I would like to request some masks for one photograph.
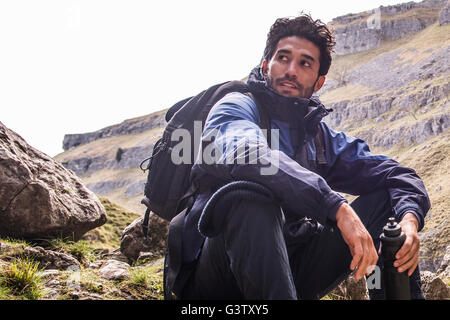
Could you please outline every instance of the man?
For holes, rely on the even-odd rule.
[[[394,216],[406,235],[405,243],[397,254],[395,264],[399,272],[406,271],[410,277],[412,298],[423,299],[418,268],[419,237],[418,232],[423,227],[425,215],[430,205],[423,183],[413,170],[403,167],[393,160],[381,155],[373,155],[364,141],[335,132],[321,121],[329,112],[313,94],[322,87],[331,63],[331,52],[335,43],[332,34],[320,20],[314,21],[308,14],[290,19],[278,19],[269,32],[263,61],[260,67],[252,71],[247,82],[250,94],[234,92],[227,95],[214,105],[207,118],[202,137],[203,145],[213,144],[217,153],[212,161],[206,161],[201,151],[191,173],[192,182],[200,187],[193,204],[183,216],[182,229],[171,226],[169,237],[182,239],[181,271],[171,278],[169,287],[179,298],[192,299],[316,299],[322,297],[354,271],[356,279],[369,275],[377,263],[381,266],[379,237],[389,217]],[[273,194],[273,201],[265,201],[241,195],[226,201],[226,209],[215,209],[212,214],[225,217],[215,228],[220,231],[209,237],[199,231],[203,210],[220,188],[234,181],[250,181],[266,188]],[[262,110],[268,114],[271,129],[275,129],[277,148],[270,148],[261,128]],[[337,191],[361,196],[351,205]],[[381,290],[370,290],[371,299],[383,298]],[[256,161],[249,161],[256,151]],[[173,264],[176,259],[169,258],[169,263]],[[268,166],[275,170],[264,171]],[[172,251],[169,240],[169,257]]]

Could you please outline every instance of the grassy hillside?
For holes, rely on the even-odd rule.
[[[55,159],[63,164],[74,159],[86,159],[100,157],[107,159],[115,159],[119,148],[124,150],[139,147],[145,147],[153,143],[159,138],[162,133],[163,128],[156,128],[136,134],[121,135],[106,137],[77,147],[57,155]],[[127,180],[131,182],[139,183],[143,186],[147,176],[138,166],[125,168],[116,169],[106,168],[106,167],[92,173],[81,175],[84,183],[88,185],[100,182],[119,182]],[[140,203],[143,193],[131,197],[126,195],[125,188],[119,187],[100,195],[129,210],[136,212],[143,212],[146,208]],[[136,160],[140,162],[152,154],[147,154]]]
[[[131,168],[115,170],[107,169],[100,170],[89,176],[83,177],[83,181],[88,185],[91,183],[95,183],[99,181],[121,181],[126,180],[138,182],[140,181],[143,187],[147,176],[148,171],[144,172],[140,168],[136,167],[135,168]],[[146,207],[140,203],[144,193],[131,197],[126,195],[126,187],[120,187],[106,193],[102,194],[102,196],[125,208],[134,212],[143,213]]]
[[[72,159],[87,157],[95,158],[93,157],[104,156],[110,158],[114,158],[119,147],[123,149],[149,145],[149,141],[155,141],[161,135],[161,128],[157,128],[149,130],[136,134],[119,135],[102,138],[66,151],[54,157],[54,159],[62,163]]]
[[[107,213],[107,223],[89,232],[82,237],[90,247],[97,249],[104,249],[112,251],[120,247],[120,243],[122,232],[129,224],[142,215],[125,209],[113,203],[106,198],[100,197],[101,202]]]
[[[421,259],[438,259],[443,258],[446,249],[450,244],[450,187],[449,183],[450,179],[450,132],[447,130],[444,134],[428,140],[420,144],[399,150],[391,150],[387,153],[401,163],[415,169],[417,173],[423,180],[428,192],[432,206],[426,218],[424,228],[421,233],[422,248],[421,253]]]

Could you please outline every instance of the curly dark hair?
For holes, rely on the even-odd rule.
[[[336,42],[332,31],[320,20],[313,20],[310,15],[302,13],[300,16],[293,18],[280,18],[276,20],[269,31],[264,52],[264,60],[269,61],[272,57],[278,43],[282,38],[293,36],[304,38],[314,43],[320,49],[320,64],[319,75],[325,75],[328,73],[332,60],[331,53]]]

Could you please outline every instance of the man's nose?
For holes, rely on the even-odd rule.
[[[296,79],[297,77],[297,67],[295,63],[292,62],[288,64],[286,71],[286,76],[289,76],[289,78],[293,78]]]

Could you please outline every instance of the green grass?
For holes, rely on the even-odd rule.
[[[146,269],[141,268],[137,268],[137,269],[132,270],[131,274],[130,272],[131,280],[130,282],[134,285],[138,286],[142,286],[147,287],[150,282],[150,276]]]
[[[334,293],[330,293],[326,295],[319,300],[349,300],[349,298],[347,297],[342,296]]]
[[[6,299],[16,299],[37,300],[42,298],[45,293],[42,288],[43,286],[42,280],[39,274],[40,270],[39,263],[27,258],[17,258],[11,263],[3,266],[0,276],[0,297]]]
[[[4,287],[2,283],[0,281],[0,300],[11,300],[12,298],[11,290],[7,287]]]
[[[162,273],[163,259],[159,259],[155,264],[149,266],[139,267],[135,267],[130,270],[130,277],[126,280],[121,283],[121,287],[122,291],[126,290],[130,294],[138,299],[163,300],[163,286]]]
[[[29,244],[26,240],[20,239],[15,239],[7,237],[3,238],[2,239],[2,243],[3,243],[10,246],[30,246],[30,242]]]
[[[73,255],[81,263],[86,265],[98,259],[99,252],[106,251],[111,251],[121,247],[120,246],[122,231],[131,223],[141,215],[128,211],[105,198],[99,197],[99,199],[107,212],[107,222],[103,225],[92,230],[85,234],[82,239],[76,242],[62,239],[55,239],[50,241],[50,247]]]
[[[25,247],[29,247],[32,245],[23,240],[7,238],[3,238],[5,239],[0,239],[1,240],[0,251],[0,260],[9,260],[13,258],[21,255]]]
[[[61,251],[67,253],[71,255],[75,258],[81,263],[86,265],[98,259],[98,256],[95,249],[90,246],[85,240],[80,240],[76,242],[64,239],[58,238],[50,240],[49,245],[51,250]]]
[[[107,213],[108,221],[103,225],[89,232],[83,237],[88,245],[93,248],[113,250],[120,247],[122,232],[130,223],[141,215],[128,211],[105,198],[99,198]]]

